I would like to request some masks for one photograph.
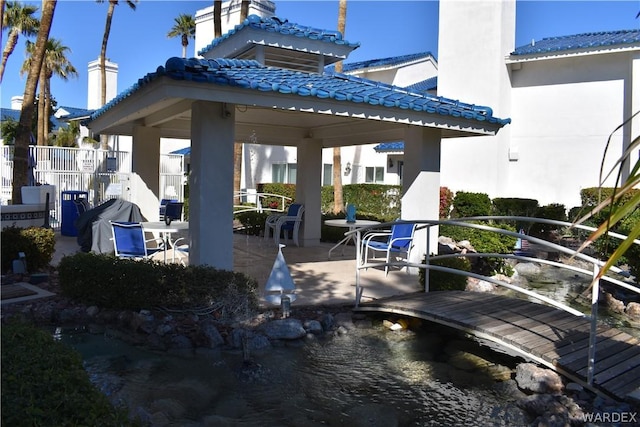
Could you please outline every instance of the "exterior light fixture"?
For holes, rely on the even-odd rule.
[[[352,163],[348,162],[347,163],[344,170],[344,175],[347,176],[351,173],[351,164]]]

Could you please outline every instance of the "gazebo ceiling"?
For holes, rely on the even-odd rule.
[[[88,125],[94,133],[125,135],[132,135],[136,126],[155,127],[162,137],[190,139],[192,102],[204,101],[221,103],[221,116],[230,115],[231,109],[235,109],[235,132],[237,140],[272,145],[297,145],[302,138],[321,138],[325,147],[353,145],[402,140],[407,125],[442,129],[442,138],[494,134],[511,120],[492,117],[491,109],[431,95],[410,92],[396,87],[340,74],[316,74],[263,66],[255,61],[222,59],[212,60],[170,58],[165,67],[159,67],[156,73],[150,73],[129,89],[93,114]]]

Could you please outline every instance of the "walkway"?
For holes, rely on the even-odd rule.
[[[576,316],[552,307],[519,299],[483,293],[460,291],[420,292],[361,303],[354,311],[361,312],[385,312],[415,317],[442,324],[465,331],[480,338],[492,341],[527,358],[555,370],[574,381],[597,392],[603,392],[620,400],[640,400],[640,340],[624,332],[602,325],[598,327],[593,388],[587,385],[587,372],[590,324],[588,319]]]

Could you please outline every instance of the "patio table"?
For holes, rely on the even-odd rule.
[[[164,244],[164,261],[166,264],[166,254],[168,249],[173,247],[174,242],[170,239],[173,233],[177,233],[181,231],[188,230],[189,226],[189,222],[177,221],[173,221],[169,226],[163,221],[157,221],[155,222],[141,222],[142,226],[145,231],[151,232],[159,234]],[[175,257],[175,251],[174,253],[174,259]]]
[[[332,219],[324,221],[325,225],[333,227],[338,227],[347,228],[351,231],[356,230],[354,229],[380,224],[380,221],[366,220],[357,220],[354,222],[347,222],[346,219]],[[344,248],[351,240],[355,244],[357,243],[355,234],[350,234],[340,241],[330,249],[328,255],[329,260],[331,256],[331,252],[337,248],[342,245],[343,247],[342,253],[344,256]]]

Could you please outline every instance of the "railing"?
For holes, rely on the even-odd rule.
[[[127,152],[85,148],[37,146],[32,147],[35,165],[32,171],[36,183],[55,185],[57,196],[51,204],[51,227],[60,228],[62,214],[61,191],[87,191],[91,202],[96,205],[113,198],[131,199],[128,190],[131,171],[131,153]],[[163,154],[160,158],[160,198],[168,198],[183,199],[184,164],[183,157],[179,155]],[[12,197],[13,169],[13,146],[1,146],[0,150],[2,183],[0,189],[1,203],[7,203]]]
[[[347,233],[356,236],[356,288],[355,307],[359,305],[362,295],[363,289],[360,283],[360,271],[368,268],[386,266],[409,267],[439,271],[480,279],[531,297],[574,315],[587,318],[590,322],[590,329],[587,380],[588,385],[593,385],[596,344],[597,315],[601,280],[635,293],[640,294],[637,284],[631,284],[606,275],[597,280],[599,271],[605,262],[575,250],[538,238],[524,234],[482,224],[472,223],[467,221],[513,221],[550,224],[593,232],[595,228],[583,225],[577,225],[563,221],[526,217],[488,216],[432,221],[402,221],[390,222],[368,227],[363,227]],[[527,289],[492,278],[461,270],[440,266],[432,265],[430,261],[454,257],[503,258],[530,261],[546,264],[591,276],[591,311],[588,315],[567,305]],[[594,267],[590,270],[548,260],[514,254],[484,253],[462,253],[439,255],[433,255],[430,249],[431,228],[439,225],[450,225],[477,229],[519,238],[587,262]],[[425,263],[417,263],[406,261],[378,262],[372,263],[362,259],[362,237],[368,232],[378,229],[388,229],[395,223],[416,224],[416,230],[426,230]],[[609,236],[623,241],[627,236],[611,232]],[[425,274],[425,292],[429,292],[429,274]],[[613,266],[610,271],[620,274],[625,274],[622,270]],[[640,246],[640,240],[636,239],[633,243]]]
[[[286,196],[270,193],[261,193],[246,191],[234,192],[234,214],[245,212],[285,212],[292,199]],[[268,199],[274,199],[279,200],[274,207],[264,203]]]

